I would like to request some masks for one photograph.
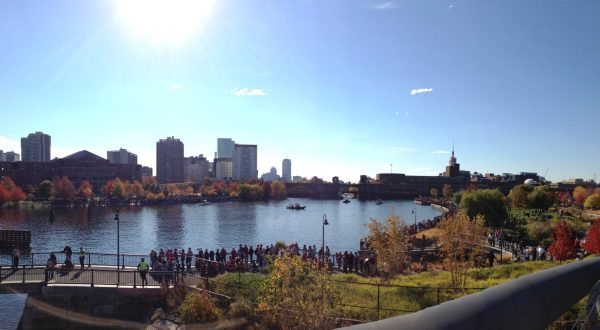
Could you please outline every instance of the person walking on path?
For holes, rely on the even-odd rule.
[[[15,247],[13,251],[12,252],[12,259],[13,257],[12,267],[13,271],[17,271],[18,270],[20,254],[20,251],[18,247]]]
[[[81,270],[84,270],[85,256],[85,252],[81,246],[80,248],[79,255],[79,259]]]
[[[147,263],[143,257],[142,257],[140,262],[137,266],[137,271],[138,269],[142,282],[142,287],[145,287],[143,286],[148,285],[147,280],[147,274],[149,267],[148,263]]]

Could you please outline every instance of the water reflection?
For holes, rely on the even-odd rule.
[[[148,253],[149,249],[170,248],[214,249],[224,247],[228,250],[239,244],[271,244],[278,240],[321,246],[322,236],[322,216],[326,213],[330,223],[325,229],[325,242],[333,251],[357,249],[359,240],[367,233],[366,225],[371,217],[381,220],[394,213],[402,215],[407,223],[412,224],[414,220],[411,210],[415,205],[410,201],[387,202],[379,206],[372,202],[362,202],[355,200],[346,205],[338,201],[325,201],[298,199],[265,203],[221,203],[204,206],[196,205],[174,205],[150,207],[131,206],[120,209],[120,250],[129,253]],[[107,207],[93,207],[89,218],[87,208],[55,208],[55,222],[49,222],[49,209],[0,209],[0,229],[32,230],[32,250],[37,251],[59,251],[67,244],[75,248],[81,246],[89,252],[116,253],[117,231],[117,222],[114,218],[114,210]],[[419,220],[435,217],[440,212],[428,206],[416,206]],[[306,210],[299,211],[285,209],[288,203],[299,203],[307,206]]]

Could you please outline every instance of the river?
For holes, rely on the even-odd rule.
[[[323,213],[327,215],[329,225],[325,226],[325,243],[333,251],[358,250],[359,240],[368,233],[366,225],[372,217],[383,221],[390,214],[399,214],[410,224],[414,223],[413,207],[417,209],[417,221],[433,218],[441,212],[429,206],[416,205],[411,201],[387,201],[377,206],[374,201],[360,201],[354,198],[348,205],[336,200],[316,200],[291,198],[284,201],[258,202],[251,203],[229,202],[206,205],[131,206],[120,209],[120,245],[121,253],[147,254],[151,249],[170,248],[214,249],[224,247],[228,250],[240,244],[252,245],[261,244],[271,244],[279,240],[290,243],[321,245]],[[117,222],[114,218],[114,210],[108,207],[93,207],[89,219],[86,208],[74,208],[60,208],[55,210],[55,221],[49,222],[48,209],[0,209],[0,229],[28,230],[32,232],[31,251],[59,251],[68,243],[75,251],[81,246],[88,252],[117,253]],[[299,203],[306,206],[306,210],[287,210],[286,204]]]

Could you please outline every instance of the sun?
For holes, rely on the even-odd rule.
[[[215,0],[117,0],[118,16],[122,22],[126,24],[134,33],[152,40],[162,42],[182,42],[190,38],[200,30],[211,14]]]

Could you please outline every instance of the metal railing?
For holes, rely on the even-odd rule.
[[[142,281],[142,275],[139,271],[135,270],[77,268],[73,269],[69,269],[38,267],[28,267],[24,265],[17,270],[5,267],[0,267],[0,284],[38,283],[56,285],[81,285],[94,287],[95,286],[115,286],[138,287],[143,285]],[[172,285],[176,283],[196,284],[198,279],[182,271],[147,271],[146,276],[147,284],[144,285],[151,287]]]
[[[354,326],[355,329],[490,329],[543,329],[547,327],[588,293],[600,277],[600,258],[592,258],[538,272],[492,287],[477,293],[466,296],[410,314]]]

